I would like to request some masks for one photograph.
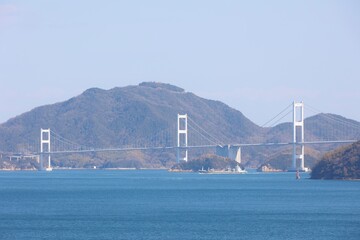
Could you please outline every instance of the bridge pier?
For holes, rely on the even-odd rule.
[[[240,164],[241,162],[241,147],[239,146],[226,145],[224,146],[217,146],[216,149],[216,155],[232,159],[233,160],[234,160]]]

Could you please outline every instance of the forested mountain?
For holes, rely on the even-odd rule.
[[[72,142],[95,148],[109,148],[122,146],[163,145],[176,145],[176,130],[177,114],[187,113],[191,120],[204,129],[221,144],[234,143],[273,142],[291,142],[292,128],[290,123],[281,124],[271,128],[262,128],[251,121],[240,112],[221,102],[202,98],[181,88],[163,83],[145,82],[136,86],[118,87],[108,90],[104,90],[96,88],[89,89],[81,94],[66,101],[54,104],[38,107],[19,116],[15,117],[0,125],[0,152],[6,153],[10,152],[14,153],[21,152],[29,153],[39,151],[39,142],[40,128],[50,128],[54,132]],[[91,166],[114,167],[169,167],[174,163],[175,157],[174,149],[167,151],[138,151],[102,154],[92,153],[80,155],[53,156],[54,165],[66,167],[87,167]],[[280,166],[290,165],[290,148],[249,148],[242,149],[242,158],[245,165],[254,167],[264,162],[280,160]],[[325,121],[317,121],[322,118],[336,117],[355,126],[351,134],[355,136],[360,136],[360,123],[352,120],[344,119],[338,116],[328,114],[314,116],[305,122],[320,122],[317,128],[308,128],[305,133],[309,136],[319,136],[324,135],[326,129],[339,129],[338,125]],[[309,158],[316,160],[328,149],[320,147],[315,150],[308,149],[307,153]],[[204,153],[213,153],[215,150],[191,151],[190,156],[197,157]],[[196,132],[189,128],[189,142],[194,141]],[[348,135],[344,137],[353,137]]]
[[[212,135],[227,136],[235,141],[244,141],[261,133],[262,129],[248,119],[240,112],[218,101],[208,100],[199,97],[180,88],[166,84],[154,83],[143,83],[138,86],[131,86],[120,88],[114,88],[110,90],[104,90],[95,88],[86,90],[83,94],[60,103],[40,107],[9,120],[0,126],[0,145],[2,151],[16,151],[19,143],[23,143],[25,139],[31,139],[38,138],[40,128],[50,128],[62,136],[86,146],[103,147],[120,146],[126,143],[134,142],[138,139],[154,135],[158,132],[175,126],[178,113],[186,113],[195,121],[210,131]]]
[[[360,179],[360,141],[349,146],[343,147],[329,153],[324,156],[321,161],[316,164],[311,173],[311,178],[314,179]]]

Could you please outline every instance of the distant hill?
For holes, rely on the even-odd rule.
[[[75,143],[95,148],[109,148],[136,144],[140,146],[147,145],[151,147],[156,141],[158,145],[176,145],[176,129],[177,113],[187,113],[191,119],[216,138],[223,143],[281,142],[291,142],[292,127],[290,123],[283,123],[271,128],[262,128],[251,121],[239,111],[232,108],[221,102],[202,98],[179,87],[168,84],[151,82],[145,82],[136,86],[118,87],[108,90],[93,88],[87,90],[81,94],[66,101],[39,107],[11,119],[0,125],[0,152],[22,152],[29,153],[39,151],[39,142],[40,128],[49,128],[57,134]],[[60,167],[146,167],[171,167],[175,162],[175,151],[137,151],[114,153],[91,153],[79,155],[74,154],[70,155],[53,156],[53,164]],[[241,152],[244,165],[255,167],[265,162],[277,161],[279,166],[270,164],[277,167],[288,168],[291,162],[291,152],[289,147],[244,147]],[[316,129],[306,128],[306,136],[321,136],[326,134],[326,129],[340,129],[338,125],[326,121],[329,116],[338,118],[355,126],[350,133],[339,132],[339,137],[350,137],[354,135],[360,136],[360,123],[331,114],[317,115],[307,119],[305,123],[322,119]],[[307,148],[308,159],[313,160],[305,163],[311,166],[317,161],[324,152],[329,150],[329,146],[316,146],[316,149]],[[196,158],[203,154],[214,153],[214,150],[190,150],[190,158]],[[194,140],[194,135],[190,128],[189,135],[189,141]]]
[[[136,86],[131,86],[106,90],[95,88],[89,89],[80,95],[63,102],[39,107],[9,120],[0,126],[0,151],[7,152],[16,152],[27,150],[28,141],[34,143],[34,150],[38,150],[40,128],[48,128],[67,139],[85,146],[90,146],[96,148],[105,148],[121,146],[126,146],[133,143],[152,145],[153,137],[165,130],[172,129],[175,137],[177,113],[187,113],[197,123],[219,138],[227,138],[237,142],[247,142],[250,138],[261,134],[262,129],[248,119],[240,112],[218,101],[204,99],[182,89],[168,84],[146,82]],[[140,153],[132,152],[125,154],[89,154],[85,156],[67,157],[61,157],[61,161],[57,162],[56,157],[53,158],[55,164],[62,165],[66,162],[74,167],[80,167],[89,162],[93,165],[111,165],[121,167],[126,167],[130,164],[123,164],[124,161],[134,161],[137,167],[158,167],[172,165],[175,159],[175,153],[151,152]],[[175,145],[175,139],[169,138],[163,145]]]
[[[360,141],[351,145],[340,148],[325,155],[320,162],[318,162],[312,170],[311,175],[311,179],[360,179]]]
[[[24,139],[31,139],[38,138],[40,128],[50,128],[62,136],[87,146],[104,147],[117,146],[132,142],[138,139],[153,135],[176,124],[177,113],[188,113],[195,122],[201,123],[203,128],[210,129],[213,135],[222,136],[228,134],[234,141],[245,141],[252,136],[258,135],[262,129],[248,119],[240,112],[218,101],[204,99],[169,84],[151,83],[144,83],[137,86],[133,86],[103,90],[95,88],[86,90],[83,94],[60,103],[40,107],[11,119],[0,126],[0,145],[2,151],[17,151],[20,143],[24,142]]]

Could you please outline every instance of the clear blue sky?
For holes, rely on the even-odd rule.
[[[55,0],[10,1],[0,0],[0,123],[38,106],[66,100],[92,87],[108,89],[118,86],[135,85],[143,81],[158,81],[174,84],[203,97],[222,101],[245,114],[248,118],[261,125],[275,115],[294,100],[301,100],[325,112],[337,113],[360,122],[360,1],[330,1],[239,1],[199,1],[193,0],[165,1]]]

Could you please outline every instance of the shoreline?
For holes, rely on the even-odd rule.
[[[166,168],[52,168],[53,171],[73,170],[95,170],[93,171],[100,170],[116,171],[139,170],[169,170]],[[43,170],[35,169],[0,169],[0,173],[2,170],[3,172],[16,171],[41,171]]]

